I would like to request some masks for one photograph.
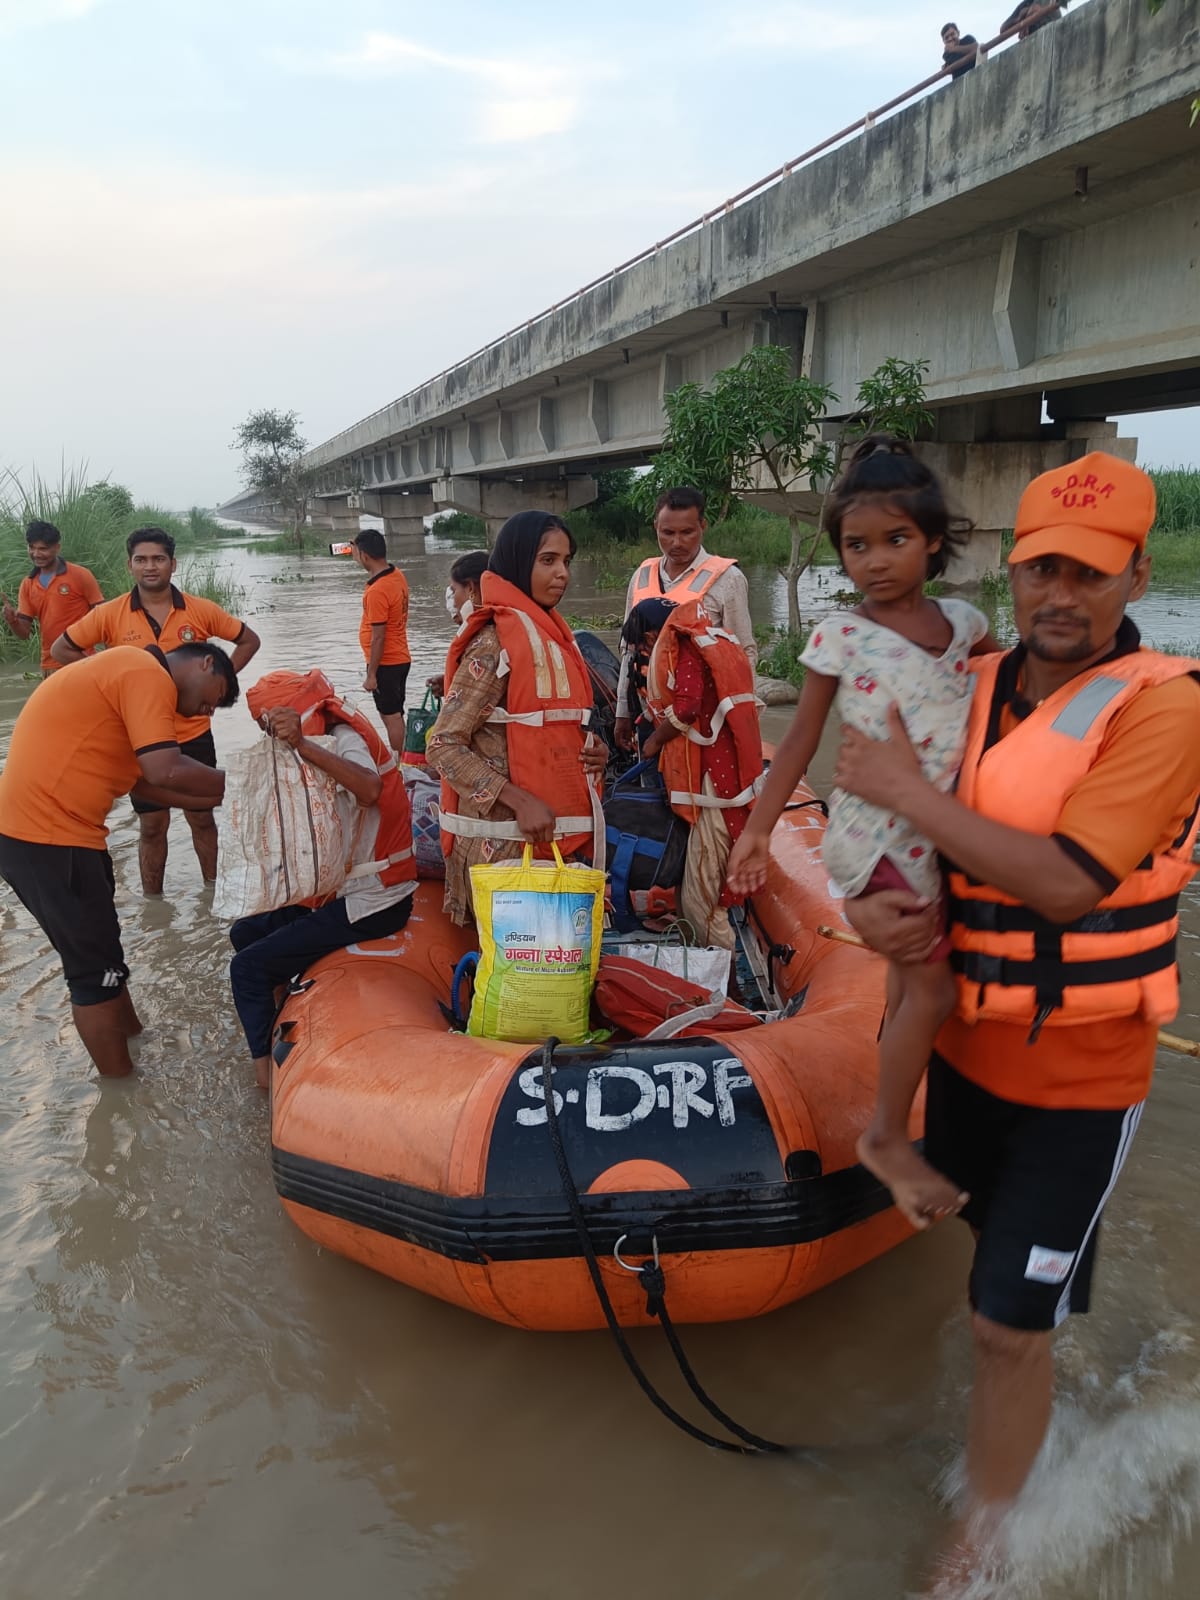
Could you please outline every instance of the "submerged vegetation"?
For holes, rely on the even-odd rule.
[[[106,598],[112,598],[130,586],[124,542],[133,529],[151,524],[162,528],[176,540],[179,558],[178,584],[229,609],[241,603],[245,593],[213,557],[189,558],[189,553],[219,536],[228,536],[233,530],[220,526],[206,509],[194,506],[182,516],[151,503],[137,502],[126,487],[106,481],[89,482],[83,470],[65,472],[56,484],[35,473],[21,475],[7,469],[0,472],[0,587],[15,603],[20,582],[29,569],[24,536],[26,525],[35,518],[53,523],[62,533],[64,557],[93,571]],[[38,660],[39,648],[36,632],[23,642],[6,629],[0,629],[0,660]]]

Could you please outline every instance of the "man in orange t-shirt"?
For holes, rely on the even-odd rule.
[[[128,977],[114,900],[114,873],[106,845],[106,818],[116,798],[131,791],[162,804],[212,809],[224,795],[224,774],[182,755],[175,736],[176,715],[207,715],[236,701],[239,687],[228,656],[214,647],[191,643],[165,654],[157,648],[108,650],[42,682],[17,717],[0,781],[0,874],[41,927],[61,959],[78,1032],[101,1075],[122,1077],[132,1069],[127,1040],[141,1029],[125,984]]]
[[[1151,569],[1145,543],[1156,513],[1153,482],[1128,462],[1098,452],[1035,479],[1021,500],[1009,562],[1018,647],[1005,656],[982,658],[957,797],[938,793],[924,780],[896,712],[887,744],[845,734],[835,783],[910,820],[950,862],[950,930],[959,1006],[939,1034],[927,1085],[925,1157],[969,1197],[961,1212],[977,1235],[970,1284],[976,1362],[968,1447],[969,1518],[956,1557],[956,1572],[975,1564],[974,1542],[989,1535],[1022,1488],[1044,1439],[1053,1394],[1052,1332],[1069,1314],[1087,1311],[1100,1217],[1135,1135],[1153,1068],[1158,1025],[1172,1016],[1178,1000],[1177,897],[1190,877],[1200,783],[1200,664],[1144,651],[1125,607],[1145,594]],[[873,947],[900,962],[926,960],[939,935],[934,911],[908,893],[886,892],[847,904],[848,915]]]
[[[372,693],[390,744],[398,755],[403,753],[405,734],[405,694],[411,659],[407,638],[409,587],[403,574],[387,560],[385,537],[376,530],[363,530],[354,541],[354,560],[369,574],[363,597],[363,614],[359,636],[367,666],[362,688]]]
[[[216,639],[233,642],[232,665],[238,674],[260,648],[258,634],[215,603],[180,591],[171,581],[176,568],[174,539],[159,527],[145,527],[134,531],[127,540],[128,566],[136,582],[132,591],[100,606],[64,632],[53,647],[54,658],[63,665],[79,660],[95,645],[142,647],[154,644],[167,651],[180,644]],[[143,894],[161,895],[167,858],[170,809],[135,797],[132,804],[139,817],[139,861]],[[216,880],[218,832],[211,809],[200,811],[184,810],[205,882]],[[217,759],[208,716],[178,716],[176,738],[187,757],[215,768]]]
[[[27,640],[36,622],[40,634],[41,667],[43,677],[58,669],[59,664],[52,656],[52,646],[65,629],[102,603],[104,597],[90,569],[64,560],[61,553],[61,535],[56,525],[35,519],[27,527],[25,537],[33,568],[20,584],[17,607],[13,607],[6,594],[2,596],[4,620],[17,637]]]

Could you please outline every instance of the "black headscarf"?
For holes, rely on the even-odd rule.
[[[501,528],[490,556],[488,570],[516,586],[530,596],[532,575],[541,541],[547,532],[557,530],[567,534],[571,556],[576,552],[576,541],[559,517],[545,511],[532,510],[518,513],[508,519]]]

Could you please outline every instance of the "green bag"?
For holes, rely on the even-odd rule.
[[[426,765],[426,745],[427,735],[440,713],[441,701],[431,688],[427,688],[422,705],[409,711],[406,716],[404,747],[401,764],[420,766]]]

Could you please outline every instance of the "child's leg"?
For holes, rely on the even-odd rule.
[[[954,980],[947,961],[914,966],[889,965],[887,992],[888,1010],[880,1045],[877,1103],[871,1122],[858,1142],[857,1152],[864,1165],[891,1190],[897,1206],[914,1227],[922,1230],[942,1216],[959,1212],[967,1197],[917,1153],[908,1139],[908,1119],[915,1093],[927,1066],[937,1032],[955,1004]]]

